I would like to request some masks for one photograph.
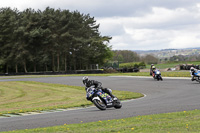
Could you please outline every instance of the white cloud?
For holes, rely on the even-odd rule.
[[[100,24],[100,30],[102,34],[105,34],[109,36],[113,36],[120,35],[125,33],[124,29],[124,25],[123,22],[117,20],[121,18],[115,17],[113,18],[97,18],[97,23]]]
[[[200,41],[200,25],[199,27],[200,21],[200,7],[198,3],[196,6],[188,8],[184,8],[168,9],[160,7],[152,7],[152,11],[147,13],[143,16],[121,17],[117,17],[101,18],[100,21],[104,28],[107,28],[102,30],[104,34],[108,33],[113,35],[113,39],[110,43],[113,45],[113,49],[146,49],[144,50],[151,49],[178,48],[195,47],[199,47]],[[124,28],[118,31],[125,31],[123,32],[118,32],[122,34],[120,36],[118,33],[116,37],[115,33],[117,28]],[[109,28],[109,32],[107,32],[108,30]]]
[[[175,34],[173,39],[172,40],[169,45],[169,47],[174,48],[180,48],[195,47],[199,47],[200,45],[200,25],[195,25],[194,27],[188,30],[189,29],[185,29],[178,31],[174,31],[174,35]]]

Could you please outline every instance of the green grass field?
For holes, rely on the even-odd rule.
[[[54,84],[35,82],[29,81],[12,81],[8,82],[0,82],[0,115],[7,114],[14,114],[28,112],[33,112],[47,110],[57,109],[62,108],[62,109],[76,107],[92,105],[93,104],[85,99],[86,93],[84,87],[70,86],[66,85]],[[121,100],[138,98],[144,96],[140,93],[137,93],[124,91],[120,91],[114,90],[114,88],[112,88],[115,95]]]
[[[173,68],[178,65],[187,64],[189,64],[200,65],[200,61],[188,61],[186,62],[182,61],[178,61],[176,62],[171,62],[159,64],[155,64],[156,67],[160,69]],[[147,65],[146,68],[150,68],[150,65]]]
[[[186,61],[188,62],[182,61],[176,61],[172,62],[169,62],[165,63],[153,64],[159,69],[174,68],[178,65],[187,64],[189,64],[200,65],[200,61]],[[120,66],[132,66],[136,63],[137,64],[139,64],[139,62],[132,62],[128,63],[121,63]],[[151,65],[146,65],[147,70],[149,68],[150,68]]]
[[[89,133],[87,132],[94,133],[108,133],[112,132],[117,133],[127,133],[131,132],[142,133],[187,133],[196,132],[194,133],[200,132],[200,110],[194,110],[192,111],[185,111],[172,113],[160,114],[141,116],[134,117],[121,119],[108,120],[102,121],[100,120],[96,122],[85,123],[81,121],[77,124],[67,124],[67,123],[61,126],[48,127],[44,128],[30,129],[31,130],[25,129],[26,130],[12,131],[8,133],[14,132],[19,133],[71,133]]]

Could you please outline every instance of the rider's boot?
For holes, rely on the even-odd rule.
[[[109,94],[114,101],[116,100],[117,102],[117,97],[115,97],[110,91]]]
[[[119,100],[112,94],[112,90],[108,88],[104,88],[106,89],[104,91],[111,96],[111,97],[114,101],[117,100]]]
[[[117,97],[116,97],[111,93],[109,93],[109,94],[114,101],[116,100],[117,102]]]
[[[117,97],[112,97],[113,101],[117,101],[118,100]]]
[[[194,81],[195,80],[194,77],[193,75],[191,80]]]

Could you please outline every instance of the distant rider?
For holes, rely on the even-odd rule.
[[[151,64],[150,70],[150,74],[152,77],[152,71],[153,73],[152,68],[154,65],[155,64]]]
[[[84,76],[83,79],[83,84],[84,84],[86,88],[85,89],[89,88],[87,87],[95,86],[96,89],[100,89],[104,92],[108,94],[112,97],[113,100],[117,100],[117,98],[112,94],[112,90],[108,88],[104,88],[100,85],[102,85],[102,83],[94,80],[89,80],[88,76]]]
[[[190,68],[190,73],[192,77],[191,80],[194,81],[195,80],[194,73],[197,73],[198,70],[193,67]]]
[[[155,66],[152,66],[152,75],[155,76],[155,72],[156,68]]]

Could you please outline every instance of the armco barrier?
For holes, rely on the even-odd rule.
[[[76,74],[93,74],[104,73],[104,71],[100,70],[78,70],[77,69]]]

